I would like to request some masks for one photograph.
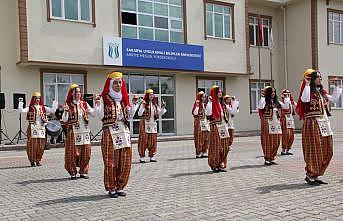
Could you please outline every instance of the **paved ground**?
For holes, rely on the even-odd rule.
[[[0,220],[301,220],[343,220],[343,134],[337,134],[335,138],[335,149],[334,158],[324,179],[331,184],[325,186],[313,187],[304,184],[304,166],[300,143],[300,136],[297,135],[294,150],[295,156],[289,157],[282,157],[278,159],[279,165],[270,167],[264,167],[259,141],[259,137],[251,137],[237,138],[233,149],[229,156],[229,169],[228,173],[212,174],[209,170],[206,159],[194,160],[193,141],[169,142],[159,143],[159,154],[157,163],[138,164],[135,144],[134,161],[126,198],[111,199],[107,197],[103,188],[102,177],[103,165],[99,146],[93,147],[89,180],[70,181],[63,167],[64,162],[63,149],[53,149],[46,151],[42,168],[29,168],[25,151],[0,152]]]

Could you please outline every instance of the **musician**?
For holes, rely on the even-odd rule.
[[[31,99],[29,106],[23,109],[24,102],[23,104],[23,98],[19,98],[18,109],[20,113],[27,113],[27,119],[29,123],[27,130],[27,152],[28,158],[32,166],[30,167],[41,166],[41,162],[44,152],[44,148],[46,144],[46,131],[45,126],[48,120],[47,115],[54,113],[57,108],[57,102],[53,100],[52,108],[44,106],[44,103],[40,92],[34,92]]]
[[[72,84],[69,89],[66,101],[64,107],[64,112],[62,116],[62,121],[65,122],[67,129],[67,133],[65,147],[65,168],[71,176],[71,180],[77,179],[76,175],[79,173],[81,178],[87,179],[89,178],[88,174],[90,157],[91,155],[91,144],[89,122],[89,116],[94,116],[96,115],[95,111],[91,108],[87,102],[82,100],[82,95],[80,87],[76,84]],[[77,167],[79,167],[79,171],[77,171]]]

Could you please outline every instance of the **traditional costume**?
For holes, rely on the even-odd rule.
[[[138,115],[141,119],[139,123],[139,129],[138,150],[140,158],[139,160],[141,164],[145,162],[145,153],[148,148],[149,154],[150,162],[157,162],[155,158],[154,158],[157,152],[157,121],[162,115],[166,113],[165,107],[158,107],[157,100],[155,96],[151,102],[148,97],[155,94],[152,89],[148,89],[145,94],[143,103],[141,103],[139,108]]]
[[[295,125],[293,116],[295,115],[295,109],[297,104],[294,100],[289,90],[285,89],[282,92],[282,101],[285,102],[285,99],[290,98],[290,104],[288,109],[282,109],[281,114],[280,123],[281,121],[282,137],[282,150],[281,155],[294,155],[290,152],[289,152],[291,148],[294,141],[294,133]]]
[[[89,164],[91,153],[91,141],[89,123],[89,116],[95,116],[95,112],[86,101],[81,100],[76,100],[74,96],[75,96],[76,90],[80,90],[80,87],[76,84],[72,84],[69,89],[67,96],[66,103],[69,109],[64,111],[62,116],[62,120],[65,124],[67,130],[65,146],[65,168],[70,175],[72,179],[76,179],[77,172],[80,174],[80,178],[84,178],[88,179]],[[79,171],[77,171],[77,167],[79,167]]]
[[[239,111],[239,101],[236,101],[234,97],[227,95],[226,94],[223,98],[223,102],[228,114],[227,113],[228,119],[228,129],[230,137],[229,145],[231,150],[232,143],[233,145],[234,131],[234,123],[233,121],[234,115],[238,113]]]
[[[230,136],[228,130],[228,113],[225,107],[220,102],[221,97],[217,97],[219,93],[222,93],[220,88],[217,86],[212,86],[210,94],[211,98],[210,98],[206,107],[205,113],[210,119],[210,142],[208,154],[208,163],[213,172],[226,172],[227,160],[227,156],[230,149]]]
[[[103,121],[103,131],[101,143],[102,153],[104,164],[104,183],[106,191],[108,191],[110,196],[114,198],[120,196],[124,196],[127,194],[123,190],[128,182],[131,166],[132,154],[130,133],[128,120],[133,117],[138,107],[136,103],[132,109],[130,104],[125,82],[120,72],[113,72],[107,76],[107,79],[101,95],[100,104],[97,104],[97,110],[99,118]],[[121,85],[121,91],[115,91],[114,89],[114,81]]]
[[[44,153],[44,149],[46,144],[46,132],[45,125],[48,121],[47,114],[53,114],[57,108],[57,103],[55,100],[53,103],[52,108],[46,107],[45,108],[44,103],[39,92],[34,92],[30,102],[29,106],[23,109],[23,102],[19,100],[19,104],[18,106],[19,112],[23,113],[27,113],[27,119],[29,123],[27,130],[27,155],[32,167],[37,166],[41,166],[42,157]],[[36,102],[37,99],[39,99],[39,103]]]
[[[210,123],[205,114],[206,104],[207,103],[203,102],[203,97],[206,96],[203,91],[199,91],[197,95],[196,100],[193,106],[192,113],[194,120],[194,139],[196,158],[206,158],[208,157],[207,152],[209,147],[210,129]]]
[[[277,100],[277,95],[272,95],[275,91],[275,89],[269,86],[264,89],[264,97],[261,97],[259,104],[259,113],[261,121],[261,143],[263,151],[265,161],[265,165],[269,166],[270,165],[275,165],[276,163],[274,162],[280,143],[282,132],[280,118],[280,113],[282,109],[289,109],[289,99],[285,99],[285,103],[281,102]]]
[[[316,70],[308,69],[304,74],[304,80],[303,80],[300,92],[297,109],[296,109],[300,119],[303,120],[302,133],[302,143],[304,158],[306,165],[305,169],[306,171],[306,176],[305,180],[309,185],[328,184],[317,178],[323,175],[329,164],[333,155],[333,140],[332,136],[333,134],[328,116],[329,115],[328,108],[329,101],[336,102],[339,98],[342,92],[342,88],[335,88],[332,97],[322,87],[322,85],[316,85],[315,80],[322,77],[320,75]]]

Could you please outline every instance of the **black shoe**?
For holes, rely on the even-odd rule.
[[[295,155],[293,153],[289,152],[287,152],[287,155]]]
[[[157,160],[155,159],[150,159],[150,162],[157,162]]]
[[[196,156],[196,159],[202,158],[202,156]]]
[[[72,180],[76,180],[77,178],[75,175],[73,177],[72,175],[70,179]]]
[[[213,173],[219,173],[220,172],[218,168],[214,168],[216,169],[212,169]]]
[[[276,162],[272,161],[269,163],[272,165],[278,165]]]
[[[145,160],[141,160],[140,158],[139,162],[141,163],[145,163]]]
[[[118,196],[117,192],[112,192],[114,193],[109,192],[108,195],[112,198],[118,198]]]
[[[201,158],[208,158],[208,156],[206,155],[202,155]]]
[[[312,186],[316,186],[321,185],[315,181],[310,180],[306,175],[305,181],[308,182],[306,183]]]
[[[36,166],[34,162],[31,162],[31,167],[35,167]]]
[[[89,179],[89,176],[87,175],[80,175],[80,178],[87,179]]]
[[[267,161],[266,160],[264,164],[265,166],[269,166],[273,165],[271,162]]]
[[[289,155],[285,152],[281,152],[281,155],[285,156],[283,155]]]
[[[123,191],[120,191],[116,192],[118,196],[123,197],[127,196],[125,195],[127,194]]]
[[[41,162],[36,162],[36,166],[43,166],[39,163]]]
[[[227,172],[227,170],[223,168],[219,168],[218,171],[221,172]]]
[[[315,179],[314,183],[315,182],[319,184],[322,184],[327,185],[328,183],[318,179]]]

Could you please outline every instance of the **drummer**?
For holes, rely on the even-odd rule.
[[[24,108],[23,98],[19,98],[18,109],[20,113],[27,113],[27,119],[29,123],[27,130],[27,152],[28,158],[32,166],[30,167],[41,166],[42,157],[44,153],[44,149],[46,142],[46,132],[45,125],[48,121],[47,114],[53,114],[57,108],[57,102],[53,100],[53,103],[51,108],[45,106],[41,97],[41,92],[34,92],[31,98],[30,103],[28,107]]]
[[[70,175],[72,180],[78,179],[76,176],[79,172],[80,178],[89,179],[88,174],[90,157],[91,153],[91,142],[89,124],[89,116],[95,116],[95,112],[89,105],[87,102],[82,100],[82,96],[81,89],[77,84],[72,84],[69,89],[66,101],[64,105],[64,112],[62,116],[62,121],[66,124],[67,132],[65,146],[65,168]],[[77,167],[79,167],[79,171],[77,171]]]

